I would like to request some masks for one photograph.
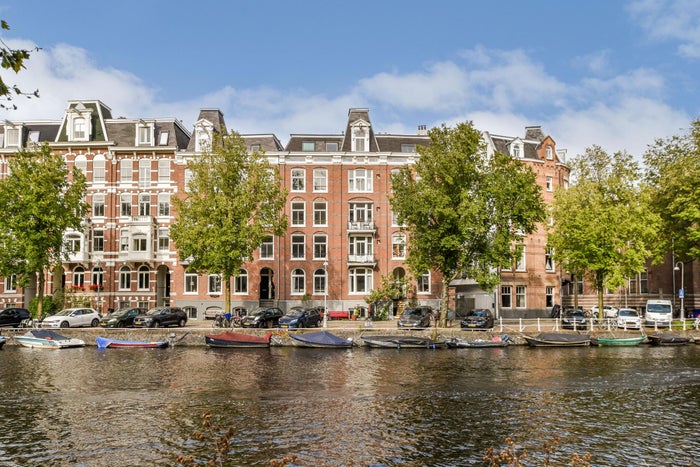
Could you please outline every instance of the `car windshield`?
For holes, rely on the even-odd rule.
[[[422,315],[422,311],[417,309],[411,309],[404,311],[402,316],[405,317],[419,317]]]
[[[623,309],[619,311],[620,316],[624,316],[637,317],[638,315],[637,311],[633,310],[629,310]]]
[[[468,316],[483,317],[487,317],[487,312],[484,310],[472,310],[474,311],[470,312]]]
[[[567,316],[574,317],[584,317],[584,314],[582,310],[571,310],[567,312]]]
[[[55,314],[58,316],[67,316],[74,312],[76,310],[72,309],[65,309]]]
[[[251,315],[254,316],[260,316],[264,315],[265,311],[265,309],[258,309],[254,311],[253,311]]]
[[[160,312],[164,310],[161,308],[152,308],[145,314],[150,315],[156,315],[160,313]]]
[[[290,317],[301,317],[304,313],[304,311],[299,309],[290,309],[285,315],[285,316]]]

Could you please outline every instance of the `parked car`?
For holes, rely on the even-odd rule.
[[[15,328],[20,327],[21,322],[26,319],[30,319],[30,314],[29,310],[22,308],[8,308],[0,310],[0,327],[13,327]]]
[[[148,309],[142,308],[125,308],[111,313],[101,319],[100,324],[101,327],[116,327],[120,328],[129,327],[133,327],[134,323],[133,322],[135,317],[146,313]]]
[[[185,311],[178,307],[163,306],[150,309],[144,314],[139,314],[134,318],[133,323],[135,327],[151,327],[149,328],[166,327],[172,325],[176,325],[182,327],[186,325],[187,319],[187,315]]]
[[[416,308],[410,308],[405,310],[400,316],[397,322],[397,328],[409,328],[418,329],[430,327],[432,314],[432,309],[429,307],[418,307]]]
[[[293,307],[279,319],[279,326],[282,328],[293,328],[316,327],[320,326],[322,319],[318,309],[316,308]]]
[[[617,317],[618,309],[612,306],[608,305],[603,305],[603,318],[613,318]],[[594,305],[591,309],[591,316],[594,318],[598,318],[599,314],[599,309],[597,305]]]
[[[54,315],[49,316],[43,319],[40,324],[40,327],[45,328],[58,328],[81,327],[98,327],[100,320],[100,316],[93,308],[69,308],[68,309],[64,309]]]
[[[494,327],[494,317],[491,311],[487,309],[474,309],[469,312],[462,320],[460,323],[460,328],[471,329],[490,329]]]
[[[241,324],[242,327],[249,327],[266,328],[275,327],[279,325],[279,319],[283,316],[283,312],[279,308],[273,307],[266,308],[260,307],[253,311],[242,319]]]
[[[562,327],[565,329],[586,329],[588,325],[588,321],[583,310],[581,309],[567,309],[564,313],[562,320]]]
[[[633,309],[625,308],[621,308],[618,313],[617,320],[617,325],[619,328],[636,329],[641,329],[641,317],[637,311]]]

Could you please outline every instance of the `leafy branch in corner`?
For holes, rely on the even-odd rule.
[[[30,58],[30,53],[42,50],[36,46],[32,51],[25,49],[11,49],[4,40],[0,39],[0,64],[3,69],[11,70],[18,74],[21,69],[26,69],[24,62]],[[0,75],[0,108],[15,110],[17,109],[16,104],[12,103],[13,99],[17,96],[23,96],[27,98],[39,97],[39,93],[38,89],[32,92],[24,92],[15,84],[7,84],[4,79]],[[4,20],[0,20],[0,27],[4,30],[10,30],[8,23]]]

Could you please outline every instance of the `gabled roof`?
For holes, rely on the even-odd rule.
[[[69,101],[68,106],[64,115],[57,138],[54,142],[69,142],[67,131],[67,122],[69,113],[89,110],[90,114],[92,133],[89,138],[89,141],[104,142],[108,141],[109,137],[104,124],[105,119],[112,119],[111,109],[98,100],[88,101],[79,100],[77,101]]]

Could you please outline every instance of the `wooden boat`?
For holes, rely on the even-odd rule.
[[[671,346],[684,345],[690,343],[690,337],[681,336],[677,334],[671,333],[661,333],[653,335],[648,335],[647,337],[651,345]]]
[[[446,345],[444,342],[438,342],[426,337],[414,336],[388,335],[380,335],[378,336],[362,336],[361,338],[367,346],[377,348],[395,348],[399,349],[404,348],[440,348]]]
[[[85,342],[83,340],[74,338],[68,338],[52,330],[40,329],[33,329],[21,336],[15,336],[14,339],[22,346],[33,348],[52,349],[58,349],[76,347],[81,347],[85,346]]]
[[[290,334],[289,337],[291,338],[293,345],[301,347],[326,348],[350,348],[354,345],[352,339],[345,339],[326,331],[319,331],[321,332],[316,332],[296,334]]]
[[[209,334],[205,335],[205,341],[208,346],[220,348],[263,348],[270,347],[271,333],[269,333],[265,336],[259,336],[227,331],[219,334]]]
[[[470,340],[459,338],[454,338],[446,341],[446,345],[451,348],[483,348],[504,347],[508,346],[511,341],[510,337],[506,333],[502,336],[494,336],[491,340],[482,339]]]
[[[613,336],[597,337],[591,337],[591,345],[598,346],[635,346],[640,344],[646,340],[647,336],[642,334],[641,336],[627,337],[617,337]]]
[[[112,339],[101,337],[96,337],[96,342],[99,349],[112,348],[165,348],[169,346],[168,341],[135,341]]]
[[[7,340],[5,337],[1,336],[0,337],[0,349],[2,349]]]
[[[539,347],[564,347],[585,346],[589,346],[591,342],[591,337],[585,334],[557,333],[555,332],[545,332],[535,336],[522,335],[530,346]]]

